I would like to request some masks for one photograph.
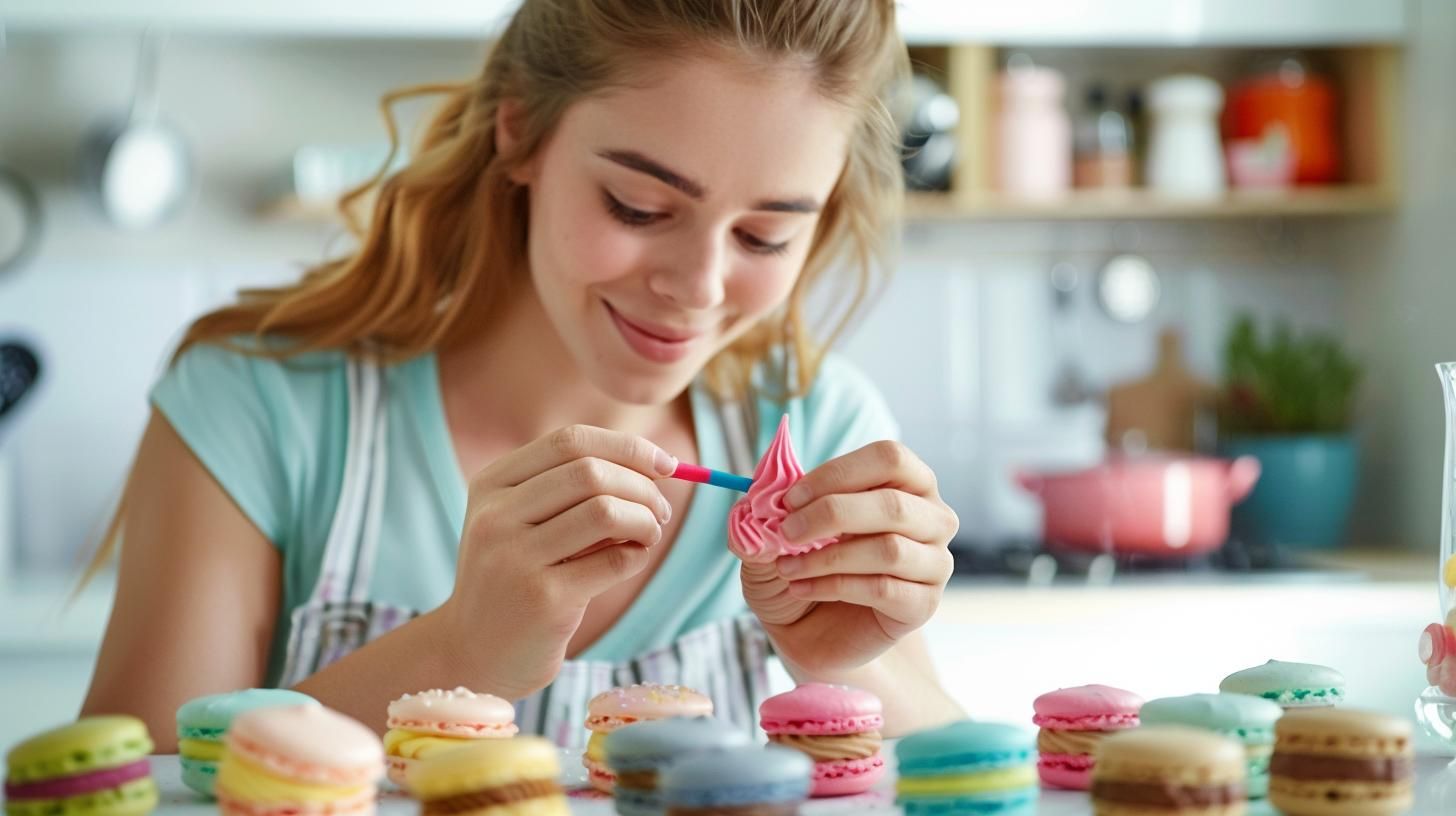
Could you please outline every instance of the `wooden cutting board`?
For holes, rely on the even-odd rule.
[[[1164,329],[1159,336],[1159,354],[1153,371],[1145,378],[1111,387],[1107,396],[1108,414],[1105,437],[1110,451],[1126,452],[1157,451],[1193,452],[1196,448],[1196,430],[1200,413],[1213,407],[1217,392],[1215,387],[1197,378],[1184,364],[1180,335],[1174,329]]]

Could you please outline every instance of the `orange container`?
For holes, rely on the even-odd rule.
[[[1295,164],[1295,181],[1299,184],[1325,184],[1339,181],[1341,161],[1336,122],[1337,102],[1335,90],[1327,78],[1304,71],[1302,67],[1296,70],[1283,69],[1238,82],[1229,93],[1222,120],[1225,142],[1240,139],[1262,139],[1270,127],[1283,126],[1288,136]]]

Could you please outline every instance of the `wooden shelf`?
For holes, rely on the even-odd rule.
[[[1015,200],[991,193],[913,193],[908,197],[906,212],[908,219],[922,221],[953,220],[1009,220],[1233,218],[1274,216],[1299,217],[1374,214],[1393,210],[1396,197],[1386,190],[1372,186],[1299,187],[1285,190],[1232,190],[1222,198],[1210,200],[1183,200],[1161,196],[1145,190],[1111,191],[1074,191],[1062,199],[1042,201]]]

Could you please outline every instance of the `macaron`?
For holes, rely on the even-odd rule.
[[[5,787],[5,816],[140,816],[151,811],[158,804],[158,789],[151,777],[148,756],[154,747],[144,723],[131,716],[93,716],[34,736],[13,747],[8,753]]]
[[[807,683],[788,692],[768,698],[760,706],[760,721],[769,741],[804,753],[814,761],[812,796],[819,797],[853,794],[869,790],[884,774],[884,761],[880,751],[882,740],[879,730],[883,724],[881,700],[870,692],[842,685]]]
[[[1219,687],[1220,692],[1252,695],[1272,700],[1287,710],[1297,708],[1334,706],[1343,702],[1346,692],[1345,679],[1341,673],[1329,667],[1313,664],[1271,660],[1262,665],[1236,672],[1224,678]]]
[[[1270,769],[1269,798],[1278,810],[1290,816],[1393,816],[1413,807],[1414,767],[1411,725],[1401,718],[1357,710],[1324,708],[1288,712],[1275,726],[1276,743]]]
[[[318,704],[254,709],[236,717],[224,738],[224,748],[215,788],[220,810],[224,816],[362,816],[375,811],[376,785],[384,770],[384,754],[379,738],[363,724]]]
[[[389,704],[387,712],[387,731],[383,738],[389,780],[406,789],[406,769],[410,764],[441,752],[457,749],[479,739],[508,738],[517,734],[514,706],[495,695],[475,693],[461,686],[451,690],[432,689],[415,694],[406,694]]]
[[[1049,786],[1074,790],[1087,790],[1090,785],[1093,757],[1097,743],[1106,734],[1137,727],[1143,699],[1131,691],[1096,684],[1061,689],[1041,695],[1033,703],[1034,712],[1033,723],[1041,728],[1036,741],[1039,757],[1037,767],[1042,782]]]
[[[234,718],[242,713],[259,708],[318,703],[306,694],[286,689],[247,689],[195,698],[180,707],[176,714],[178,746],[183,783],[196,792],[208,797],[213,797],[219,761],[223,750],[223,739]]]
[[[1195,694],[1186,696],[1162,698],[1150,701],[1142,707],[1142,720],[1145,725],[1185,725],[1214,732],[1238,742],[1244,747],[1246,762],[1246,793],[1251,800],[1267,796],[1269,764],[1274,745],[1274,725],[1284,712],[1277,704],[1269,700],[1242,694]]]
[[[1127,814],[1159,814],[1163,816],[1238,816],[1246,812],[1245,755],[1242,745],[1206,730],[1174,725],[1143,726],[1103,738],[1096,751],[1091,792],[1095,815],[1104,816]]]
[[[898,802],[907,816],[966,813],[983,814],[1027,814],[1035,812],[1039,791],[1033,734],[1030,730],[1001,723],[960,721],[905,737],[895,746],[899,775],[896,788]]]
[[[660,774],[671,764],[697,754],[748,746],[749,740],[746,731],[714,718],[671,718],[626,725],[610,733],[604,741],[605,762],[616,780],[614,793],[617,812],[623,816],[661,816],[663,809],[659,785]]]
[[[809,794],[813,764],[809,758],[800,752],[774,745],[732,748],[710,753],[700,753],[671,765],[662,775],[660,787],[667,816],[722,816],[727,813],[745,816],[786,816],[796,813]]]
[[[558,780],[561,772],[556,745],[541,737],[523,736],[510,739],[478,740],[454,750],[428,757],[408,767],[407,782],[412,795],[422,802],[422,816],[569,816],[570,811]]]
[[[713,715],[712,700],[696,690],[683,686],[648,683],[614,688],[593,697],[588,704],[586,726],[592,733],[581,761],[589,774],[590,785],[602,792],[612,793],[614,778],[605,761],[604,741],[607,735],[619,728],[632,723],[676,717],[705,717]]]

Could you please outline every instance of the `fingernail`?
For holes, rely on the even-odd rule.
[[[796,509],[809,501],[811,497],[811,491],[809,487],[801,482],[792,487],[785,496],[785,503],[791,509]]]
[[[672,509],[671,504],[664,498],[660,497],[657,499],[658,509],[658,515],[661,523],[665,524],[669,522],[672,516]]]
[[[664,476],[671,476],[677,468],[678,460],[673,456],[664,451],[659,448],[656,452],[655,457],[655,466],[659,472]]]
[[[797,557],[791,556],[778,559],[776,564],[779,574],[786,577],[789,577],[800,574],[804,571],[804,563]]]
[[[803,517],[799,515],[791,514],[783,521],[781,529],[784,535],[791,539],[796,539],[803,534],[807,523]]]

